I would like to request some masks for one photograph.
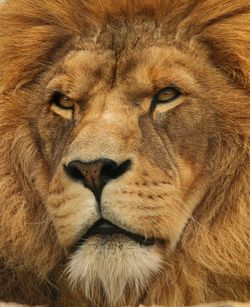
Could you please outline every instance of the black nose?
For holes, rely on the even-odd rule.
[[[108,159],[102,159],[86,163],[79,160],[72,161],[66,166],[65,164],[64,168],[68,176],[75,180],[81,180],[85,186],[93,192],[97,200],[100,201],[101,194],[104,187],[109,180],[115,179],[121,176],[129,169],[131,165],[131,161],[127,160],[119,165],[115,161]]]

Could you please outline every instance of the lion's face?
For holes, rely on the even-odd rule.
[[[82,287],[88,297],[96,297],[92,290],[101,287],[112,305],[120,299],[128,287],[139,295],[163,265],[168,253],[175,248],[192,213],[200,202],[213,179],[216,162],[216,138],[220,137],[220,124],[217,119],[223,107],[220,102],[230,100],[233,92],[216,70],[208,64],[205,52],[198,46],[176,46],[168,41],[161,31],[150,24],[149,31],[145,33],[148,22],[144,21],[133,26],[133,30],[125,27],[114,31],[109,27],[83,40],[74,41],[66,50],[61,59],[46,73],[32,90],[32,102],[29,107],[31,116],[37,127],[36,138],[49,168],[49,189],[45,205],[57,233],[59,244],[68,251],[69,259],[66,271],[73,286]],[[143,31],[143,37],[137,35]]]
[[[8,0],[0,9],[0,276],[0,300],[40,305],[119,307],[125,305],[136,306],[141,303],[148,305],[183,306],[228,300],[249,301],[249,157],[250,117],[249,100],[250,78],[249,44],[250,12],[245,0],[229,1],[205,0],[146,0],[142,1],[84,0]]]

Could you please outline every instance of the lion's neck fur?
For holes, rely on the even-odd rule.
[[[10,116],[13,107],[2,97],[5,103],[6,109],[6,113],[0,113],[0,128],[1,132],[0,149],[0,233],[0,253],[1,281],[0,300],[9,301],[15,300],[32,304],[44,303],[50,294],[48,283],[48,275],[59,258],[59,254],[56,248],[57,243],[53,233],[53,229],[49,221],[42,203],[42,197],[39,192],[34,189],[34,179],[40,167],[41,161],[29,131],[25,127],[26,123],[23,118],[19,117],[15,118]],[[32,161],[37,161],[36,167]],[[8,106],[12,109],[8,111]],[[30,140],[29,144],[26,140]]]

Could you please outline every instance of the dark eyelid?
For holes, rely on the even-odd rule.
[[[66,97],[70,99],[68,96],[63,93],[59,91],[54,91],[56,92],[51,93],[51,97],[50,98],[52,102],[54,102],[58,100],[62,97]]]

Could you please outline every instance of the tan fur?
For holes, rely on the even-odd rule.
[[[31,304],[47,304],[51,306],[121,306],[125,304],[156,304],[173,307],[232,300],[246,303],[250,299],[249,193],[250,175],[249,159],[250,115],[249,101],[250,81],[250,7],[245,0],[200,0],[144,0],[96,1],[72,0],[10,0],[0,6],[0,237],[0,300]],[[99,211],[93,192],[66,176],[63,167],[73,160],[92,161],[107,157],[119,163],[132,160],[132,168],[119,178],[108,183],[103,192]],[[91,238],[72,254],[72,246],[102,216],[126,230],[161,240],[151,247],[143,247],[122,236],[111,239]],[[172,103],[157,105],[153,111],[149,111],[152,99],[158,91],[172,84],[176,84],[183,94]],[[61,91],[75,101],[74,113],[49,102],[53,91]]]

